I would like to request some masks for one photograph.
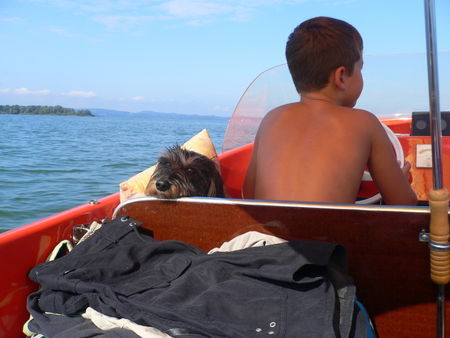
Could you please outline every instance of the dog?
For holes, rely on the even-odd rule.
[[[153,174],[145,190],[146,195],[164,199],[170,199],[193,196],[225,197],[223,182],[215,162],[207,157],[196,152],[184,149],[177,145],[167,148],[165,152],[159,157],[157,165]]]

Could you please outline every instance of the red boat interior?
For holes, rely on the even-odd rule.
[[[252,206],[251,202],[240,205],[213,203],[205,209],[198,203],[190,204],[157,201],[151,205],[156,210],[151,221],[146,218],[148,205],[132,204],[121,211],[139,219],[154,232],[157,239],[175,239],[187,241],[204,249],[212,248],[222,241],[229,240],[232,235],[255,229],[263,232],[276,234],[287,239],[301,238],[339,242],[348,249],[350,264],[350,271],[360,292],[361,299],[374,319],[379,334],[383,337],[432,337],[435,333],[434,285],[429,278],[427,245],[418,241],[419,231],[428,228],[429,214],[427,206],[428,194],[432,186],[432,169],[418,164],[418,145],[431,144],[430,136],[411,136],[412,118],[382,120],[397,134],[403,148],[405,160],[411,163],[410,180],[422,206],[397,210],[392,207],[377,211],[371,207],[356,207],[351,205],[338,208],[320,209],[304,204],[299,207]],[[0,255],[2,259],[2,277],[0,281],[0,337],[21,336],[22,326],[27,319],[26,296],[38,287],[27,278],[27,273],[30,268],[44,261],[56,244],[64,239],[71,239],[74,226],[110,217],[119,202],[119,193],[98,200],[99,204],[86,204],[13,230],[0,234]],[[242,186],[252,147],[251,143],[223,153],[219,157],[223,179],[230,198],[240,199]],[[450,164],[450,137],[443,136],[443,146],[444,186],[449,188],[450,170],[445,170]],[[375,193],[374,187],[365,181],[361,188],[361,197]],[[446,301],[446,306],[449,313],[450,302]],[[450,328],[450,319],[445,322]],[[237,221],[230,225],[230,220]]]

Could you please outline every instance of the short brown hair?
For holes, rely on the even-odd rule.
[[[353,73],[354,65],[361,57],[363,46],[363,41],[358,31],[351,25],[343,21],[337,19],[326,17],[317,17],[305,21],[295,28],[289,37],[286,46],[286,58],[291,75],[298,92],[324,89],[328,82],[330,74],[333,70],[343,65],[350,75]]]

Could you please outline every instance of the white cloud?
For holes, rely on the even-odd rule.
[[[83,15],[91,15],[91,20],[103,24],[108,30],[130,30],[149,22],[173,21],[189,25],[202,25],[219,21],[248,21],[257,15],[262,9],[277,6],[311,2],[324,2],[329,3],[355,1],[357,0],[229,0],[225,1],[221,0],[98,0],[94,1],[90,0],[27,0],[41,3],[48,6],[54,6]],[[55,31],[55,33],[64,34],[69,32]]]
[[[215,105],[212,109],[214,112],[224,112],[228,113],[231,112],[231,108],[228,106]]]
[[[102,16],[97,16],[93,18],[94,21],[100,23],[104,25],[111,30],[124,29],[128,29],[129,27],[133,27],[155,19],[155,17],[151,16],[144,16],[122,15],[100,15]]]
[[[13,91],[13,93],[19,95],[47,95],[51,93],[51,91],[47,89],[39,90],[30,90],[27,88],[18,88]],[[9,93],[9,90],[8,91]]]
[[[116,11],[121,12],[128,10],[137,10],[142,9],[142,7],[148,6],[153,4],[156,2],[161,2],[161,0],[98,0],[94,1],[90,0],[28,0],[34,2],[39,2],[70,10],[72,11],[75,10],[81,11],[87,13],[103,13]]]
[[[187,20],[188,24],[198,23],[199,24],[217,21],[250,21],[263,7],[271,7],[316,1],[328,1],[326,0],[230,0],[226,1],[220,0],[165,0],[160,2],[159,8],[162,9],[163,13],[173,19]]]
[[[222,5],[211,1],[203,1],[199,0],[195,1],[187,0],[171,0],[161,4],[161,8],[170,15],[174,17],[181,18],[195,18],[208,17],[222,13],[227,12],[233,9],[232,7],[226,5]]]
[[[263,8],[294,4],[299,3],[316,1],[333,3],[337,1],[356,1],[354,0],[226,0],[228,1],[219,0],[103,0],[93,1],[89,0],[30,0],[28,1],[40,2],[73,11],[77,11],[86,15],[93,15],[91,19],[106,26],[109,30],[127,29],[153,21],[169,20],[178,21],[190,25],[200,25],[218,21],[247,21],[252,19]]]
[[[24,21],[20,18],[16,17],[0,17],[0,24],[1,22],[6,23],[13,23],[18,24],[16,23],[21,23]]]
[[[71,32],[65,28],[59,27],[51,27],[50,30],[51,32],[63,37],[71,38],[80,37],[80,35],[76,34]]]
[[[19,88],[14,91],[16,95],[17,94],[22,95],[26,95],[31,94],[31,91],[29,89],[25,88]]]
[[[135,96],[131,98],[131,100],[136,101],[140,101],[144,100],[144,97],[140,96]]]
[[[10,92],[10,89],[8,88],[0,88],[0,94],[5,94]]]
[[[61,94],[67,96],[76,97],[87,98],[96,97],[96,94],[92,91],[84,91],[76,90],[72,90]]]
[[[191,25],[199,25],[219,20],[227,20],[244,21],[248,20],[253,16],[257,9],[257,7],[244,1],[231,1],[224,3],[223,1],[209,0],[170,0],[168,1],[164,1],[159,7],[162,9],[163,13],[172,19],[184,20]]]

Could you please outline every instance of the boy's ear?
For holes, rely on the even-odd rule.
[[[340,89],[345,89],[345,81],[346,69],[344,66],[340,66],[333,71],[331,77],[332,75],[332,80],[336,87],[337,87]]]

